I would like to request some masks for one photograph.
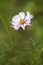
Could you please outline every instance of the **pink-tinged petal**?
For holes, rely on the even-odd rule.
[[[14,26],[15,25],[19,25],[21,23],[17,22],[9,22]]]
[[[12,22],[17,23],[21,20],[20,19],[19,15],[15,15],[12,19]]]
[[[27,12],[27,14],[25,18],[25,21],[28,20],[32,19],[33,17],[34,16],[29,13],[31,12]]]
[[[31,19],[35,16],[31,15],[30,19]]]
[[[25,13],[24,12],[20,12],[19,15],[21,19],[24,19],[25,17]]]
[[[31,20],[28,20],[24,23],[27,25],[31,25]]]
[[[11,26],[16,30],[17,30],[21,27],[18,25],[14,26]]]
[[[27,14],[25,18],[25,20],[31,19],[30,18],[30,13],[28,11]]]
[[[25,30],[25,26],[24,25],[20,25],[20,27],[24,30]]]
[[[26,27],[26,25],[28,24],[24,23],[24,27]]]

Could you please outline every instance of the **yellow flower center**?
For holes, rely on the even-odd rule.
[[[24,20],[20,20],[20,24],[24,24]]]

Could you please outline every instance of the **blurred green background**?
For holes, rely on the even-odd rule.
[[[0,0],[0,65],[43,65],[43,0]],[[10,22],[13,16],[19,13],[20,12],[23,11],[26,13],[27,11],[31,11],[29,12],[34,15],[34,18],[32,20],[32,24],[31,22],[32,26],[31,27],[27,26],[25,31],[24,31],[21,29],[20,29],[17,31],[12,28]]]

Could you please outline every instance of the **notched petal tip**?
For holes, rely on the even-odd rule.
[[[15,30],[19,30],[20,26],[12,26]]]
[[[20,27],[24,30],[25,30],[25,26],[24,25],[20,25]]]
[[[29,13],[31,12],[27,11],[27,15],[29,15],[31,19],[35,17],[31,14]]]
[[[19,15],[21,19],[24,19],[25,17],[25,13],[24,12],[20,12]]]
[[[33,14],[32,16],[31,14],[31,19],[34,18]]]

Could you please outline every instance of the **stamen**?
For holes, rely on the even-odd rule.
[[[24,24],[25,21],[24,20],[20,20],[20,24]]]

